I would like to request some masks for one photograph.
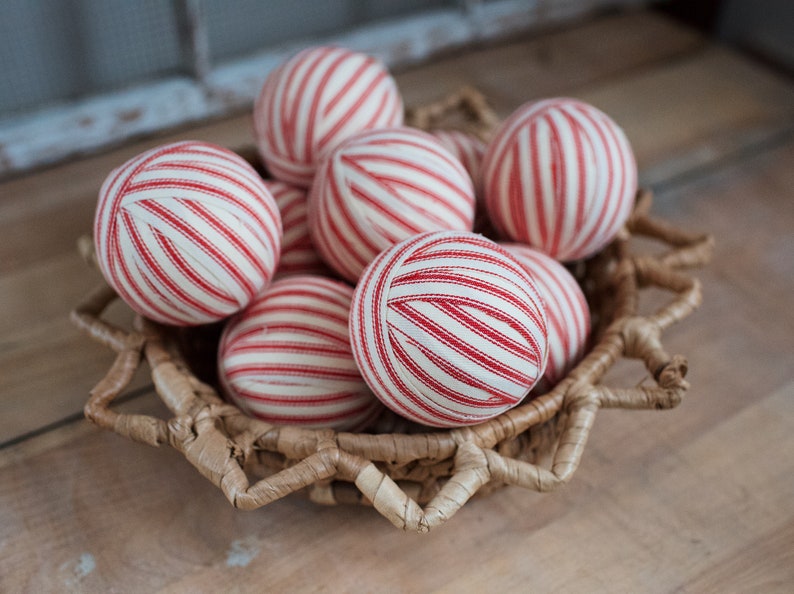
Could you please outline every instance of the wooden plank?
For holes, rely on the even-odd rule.
[[[251,145],[248,115],[129,145],[102,155],[0,184],[0,299],[7,304],[0,315],[0,444],[79,412],[90,389],[109,365],[113,355],[91,343],[65,322],[69,311],[99,276],[82,264],[74,247],[79,236],[90,232],[98,189],[108,172],[139,152],[161,143],[190,137],[232,147]],[[512,80],[525,89],[535,82],[548,91],[576,83],[593,82],[682,55],[703,46],[700,37],[653,15],[641,13],[617,16],[505,46],[491,47],[396,75],[409,103],[427,102],[468,82],[492,91],[499,102],[498,88],[510,88]],[[508,75],[498,78],[493,73],[503,69]],[[514,95],[513,105],[521,101]]]
[[[587,480],[597,469],[586,467],[567,491],[542,496],[509,489],[470,503],[447,526],[424,537],[397,533],[370,509],[322,508],[294,496],[252,513],[233,511],[217,493],[170,452],[143,447],[120,447],[120,440],[106,434],[84,436],[70,447],[23,459],[3,469],[2,500],[11,502],[0,511],[2,537],[7,551],[0,560],[0,584],[4,591],[50,591],[78,585],[87,591],[106,591],[120,584],[133,591],[253,591],[264,584],[274,592],[326,588],[331,591],[375,591],[386,584],[396,591],[480,592],[486,588],[510,592],[526,587],[540,591],[652,591],[656,589],[702,591],[697,584],[731,584],[738,572],[749,592],[769,584],[789,584],[792,578],[791,541],[794,405],[793,382],[679,447],[650,452],[638,459],[631,472],[595,489]],[[776,443],[775,457],[758,445]],[[782,546],[753,546],[770,538]],[[763,575],[752,569],[759,565],[769,569]]]
[[[683,59],[629,78],[617,84],[608,84],[583,91],[580,96],[608,113],[623,127],[633,146],[641,172],[641,182],[651,186],[665,182],[705,165],[747,152],[753,147],[761,146],[776,138],[784,138],[794,130],[794,89],[788,80],[759,67],[758,63],[722,47],[710,46],[695,59]]]
[[[794,439],[790,436],[794,426],[794,383],[747,406],[745,410],[698,436],[691,443],[647,456],[631,473],[595,490],[575,489],[568,514],[529,534],[520,521],[499,537],[500,549],[532,551],[524,555],[495,555],[478,571],[464,574],[439,589],[445,592],[477,592],[486,587],[501,591],[517,590],[524,584],[540,591],[615,591],[620,592],[679,591],[686,585],[693,591],[723,591],[719,587],[699,589],[696,584],[720,584],[730,591],[785,591],[766,588],[774,584],[790,586],[794,575],[791,541],[794,496]],[[754,544],[771,537],[784,546],[753,548]],[[727,562],[743,557],[739,568],[727,568]],[[745,570],[756,565],[770,570],[765,574]],[[733,579],[738,575],[744,578],[743,588]],[[763,446],[774,443],[774,456]]]
[[[714,263],[699,275],[706,285],[706,303],[694,318],[668,332],[671,346],[691,356],[693,390],[683,406],[667,413],[607,411],[600,413],[581,468],[567,488],[544,496],[510,488],[467,504],[447,525],[424,537],[398,533],[372,509],[315,507],[296,495],[251,513],[234,511],[220,493],[171,450],[149,448],[79,424],[46,434],[0,451],[0,543],[0,591],[71,589],[106,591],[121,584],[130,590],[203,591],[375,590],[461,592],[533,590],[544,591],[702,591],[700,587],[744,585],[748,591],[775,591],[774,584],[791,584],[791,524],[794,513],[794,376],[790,363],[794,349],[788,296],[794,288],[794,276],[783,276],[778,263],[794,261],[791,170],[794,142],[660,195],[658,209],[672,219],[709,228],[720,237]],[[163,413],[148,397],[127,404],[127,409]],[[744,285],[756,278],[780,286],[771,292],[749,291]],[[746,196],[753,196],[753,224],[747,224]],[[633,379],[632,368],[616,373],[615,382]],[[768,539],[782,546],[758,546]]]
[[[637,12],[601,19],[585,25],[498,46],[485,47],[431,62],[420,67],[396,73],[397,81],[407,105],[423,104],[455,91],[464,85],[474,85],[486,95],[500,116],[507,116],[515,107],[528,100],[570,93],[576,89],[593,84],[691,54],[706,45],[701,35],[651,13]]]
[[[724,592],[728,591],[747,592],[789,592],[794,581],[794,523],[789,521],[771,530],[732,554],[721,558],[681,588],[681,592]],[[754,555],[747,555],[746,550],[752,550]]]
[[[74,328],[68,318],[68,312],[90,289],[101,281],[99,273],[90,269],[73,254],[64,254],[0,276],[0,303],[4,304],[0,322],[0,401],[3,413],[0,417],[0,444],[80,412],[90,390],[108,370],[115,356],[113,352],[87,339]],[[118,304],[109,309],[106,319],[124,327],[131,327],[132,315],[128,307]],[[140,372],[131,385],[132,390],[151,383],[150,378]]]

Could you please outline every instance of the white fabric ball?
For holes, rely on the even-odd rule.
[[[278,207],[281,216],[283,231],[283,236],[281,244],[281,254],[274,278],[281,278],[287,276],[299,274],[313,274],[328,275],[330,271],[317,252],[311,240],[308,225],[308,194],[306,189],[285,182],[266,180],[265,185],[271,193]]]
[[[495,243],[474,233],[434,232],[414,236],[381,253],[365,271],[355,291],[349,320],[353,353],[364,378],[377,397],[394,412],[416,422],[437,427],[451,427],[474,424],[492,418],[517,405],[527,395],[543,373],[547,362],[547,323],[543,303],[531,277],[519,262]]]
[[[254,105],[253,120],[257,147],[269,172],[278,179],[305,187],[310,185],[317,165],[322,156],[349,136],[362,130],[402,125],[404,113],[403,103],[395,81],[384,66],[373,57],[339,47],[321,46],[303,50],[282,64],[268,76]]]
[[[546,255],[528,246],[521,244],[502,244],[502,247],[512,254],[532,276],[540,293],[546,307],[548,331],[549,361],[542,381],[547,388],[553,387],[584,356],[590,332],[590,313],[584,294],[573,276],[562,264]]]
[[[353,290],[343,283],[318,276],[300,275],[275,281],[262,295],[245,310],[230,320],[224,330],[219,349],[219,376],[226,393],[240,408],[253,416],[274,424],[287,424],[313,428],[332,428],[338,430],[359,430],[365,428],[380,412],[381,406],[360,375],[352,355],[348,329],[348,318]]]
[[[528,244],[558,260],[569,261],[593,255],[613,239],[631,213],[637,188],[637,166],[626,135],[607,115],[590,105],[573,99],[549,99],[522,105],[497,128],[484,156],[483,175],[486,203],[491,221],[502,236],[516,242]]]
[[[183,141],[158,147],[133,158],[109,174],[101,189],[94,224],[97,262],[106,280],[135,311],[155,321],[177,325],[196,325],[220,320],[245,307],[270,281],[279,257],[281,237],[281,221],[275,202],[256,171],[241,157],[224,148],[203,142]]]
[[[474,213],[474,194],[471,180],[460,162],[431,135],[415,129],[404,127],[362,132],[346,140],[325,159],[319,168],[310,192],[309,203],[309,228],[315,246],[326,263],[347,280],[355,282],[365,267],[383,250],[418,233],[440,230],[471,231]]]

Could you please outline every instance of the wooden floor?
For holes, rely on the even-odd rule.
[[[718,238],[714,263],[697,274],[704,285],[704,307],[665,335],[667,350],[688,356],[692,389],[681,407],[666,413],[610,411],[600,413],[580,469],[566,489],[541,496],[512,487],[470,502],[446,524],[425,536],[401,533],[370,508],[319,507],[293,495],[254,512],[235,511],[216,489],[172,450],[149,448],[96,429],[81,418],[88,391],[110,365],[112,354],[80,335],[67,320],[68,311],[99,278],[76,254],[76,238],[90,231],[98,187],[108,171],[162,137],[0,184],[0,592],[232,592],[293,591],[362,592],[791,592],[794,587],[794,171],[794,83],[752,60],[649,13],[612,16],[515,43],[474,51],[397,74],[407,104],[426,102],[468,83],[480,88],[503,116],[528,99],[558,95],[575,96],[594,103],[622,124],[636,151],[643,182],[657,191],[654,213],[688,229],[711,232]],[[236,148],[250,144],[247,115],[168,136],[205,139]],[[123,404],[126,411],[160,411],[144,373]],[[634,385],[643,378],[639,367],[624,366],[609,376],[616,385]],[[122,307],[113,317],[129,317]]]

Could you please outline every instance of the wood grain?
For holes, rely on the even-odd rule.
[[[598,80],[572,81],[571,93],[597,103],[625,125],[646,175],[661,187],[653,212],[687,228],[710,231],[718,238],[714,263],[697,274],[704,286],[704,307],[664,336],[669,350],[689,356],[693,389],[680,407],[668,412],[601,411],[579,471],[565,489],[545,496],[511,487],[468,503],[447,525],[425,536],[399,533],[372,509],[352,507],[322,508],[294,495],[252,513],[232,510],[221,493],[171,450],[135,444],[75,420],[0,448],[0,591],[169,592],[263,591],[448,592],[517,591],[634,592],[789,592],[794,576],[794,318],[790,305],[794,284],[794,145],[791,139],[792,84],[725,49],[695,44],[682,54],[643,61]],[[90,217],[95,183],[112,161],[135,147],[12,182],[15,197],[0,201],[0,233],[22,226],[0,252],[0,440],[67,418],[83,404],[85,392],[104,370],[101,350],[69,328],[63,314],[97,278],[66,249]],[[239,120],[207,126],[197,132],[232,144],[245,133]],[[626,362],[607,377],[614,385],[634,385],[644,379],[642,367]],[[166,415],[149,392],[122,405],[124,410]],[[442,76],[430,66],[402,74],[412,87]],[[517,92],[494,72],[492,90],[500,89],[506,107]],[[27,249],[25,238],[46,220],[46,239]],[[670,23],[650,26],[649,30],[670,31]],[[551,88],[565,89],[563,82],[540,82]],[[583,49],[560,54],[584,57]],[[27,191],[28,205],[17,193]]]
[[[643,12],[635,12],[598,20],[578,27],[516,41],[510,44],[484,47],[444,59],[438,59],[419,68],[397,73],[396,78],[407,105],[423,104],[455,91],[464,85],[474,85],[486,95],[496,111],[502,116],[508,115],[515,107],[528,100],[572,93],[578,89],[636,73],[695,53],[706,46],[704,39],[696,33],[658,16]]]
[[[666,183],[689,172],[732,156],[738,156],[755,146],[762,146],[772,140],[790,135],[794,127],[794,90],[789,81],[761,68],[758,64],[725,48],[710,45],[692,59],[683,59],[634,75],[618,84],[607,84],[581,93],[582,98],[601,108],[621,124],[632,143],[641,172],[641,183],[651,186]]]

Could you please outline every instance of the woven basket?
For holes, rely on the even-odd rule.
[[[117,352],[117,358],[104,378],[95,386],[85,407],[86,418],[127,438],[154,446],[167,444],[179,451],[238,508],[254,509],[302,489],[312,501],[323,504],[354,503],[372,505],[398,528],[425,533],[450,518],[469,498],[508,484],[548,492],[569,481],[579,465],[598,408],[667,409],[679,404],[688,388],[686,359],[680,355],[668,356],[660,341],[663,330],[690,314],[701,302],[700,283],[683,271],[708,262],[714,245],[710,235],[688,234],[649,216],[651,193],[640,190],[631,219],[610,246],[573,270],[586,293],[593,321],[592,346],[584,359],[554,388],[489,421],[473,426],[435,432],[389,416],[371,433],[345,433],[273,425],[245,416],[238,408],[224,401],[211,385],[219,326],[178,331],[137,316],[132,330],[119,329],[99,317],[117,295],[105,285],[92,292],[72,312],[72,321],[93,339]],[[417,128],[454,127],[466,129],[486,138],[498,121],[477,91],[466,89],[439,102],[408,112],[408,121]],[[111,404],[124,391],[144,359],[149,366],[156,392],[174,416],[170,420],[113,411]],[[620,358],[641,359],[655,384],[629,388],[609,387],[600,381]],[[640,291],[649,286],[669,291],[669,302],[650,315],[638,315]],[[633,255],[631,236],[650,237],[668,246],[662,255]],[[82,244],[90,257],[90,240]]]

